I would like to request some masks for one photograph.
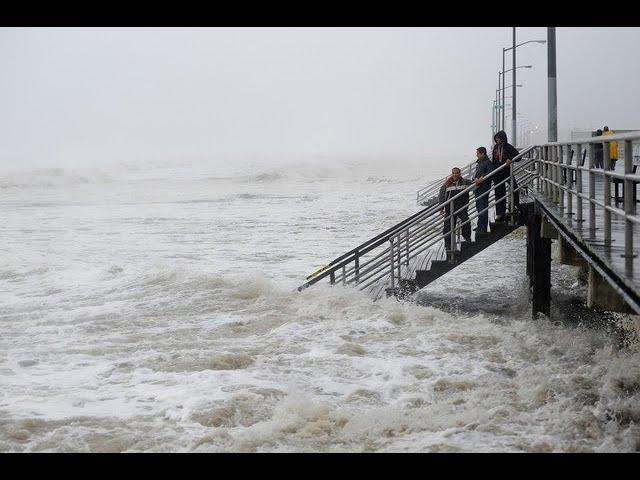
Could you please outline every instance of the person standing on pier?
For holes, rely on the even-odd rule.
[[[484,181],[484,177],[492,172],[493,168],[492,162],[487,155],[487,151],[485,147],[478,147],[476,151],[477,160],[475,173],[473,179],[476,186],[474,192],[477,211],[480,212],[488,207],[489,199],[489,191],[491,187],[491,179]],[[479,213],[476,231],[476,235],[479,234],[487,233],[488,221],[488,210],[483,213]]]
[[[617,161],[618,157],[618,146],[617,142],[613,141],[609,144],[610,152],[611,170],[615,170],[615,165]],[[609,130],[609,126],[604,126],[601,134],[605,136],[612,135],[616,132]]]
[[[454,224],[454,229],[458,219],[463,223],[468,222],[462,226],[462,235],[466,242],[471,243],[471,226],[468,215],[469,192],[461,195],[452,202],[441,209],[441,213],[445,215],[443,233],[446,234],[451,231],[451,222],[450,218],[451,213],[455,213]],[[439,192],[439,203],[442,204],[454,197],[474,183],[473,181],[462,178],[460,168],[454,167],[452,170],[452,174],[445,182],[442,186]],[[445,237],[445,246],[447,243],[447,237]]]
[[[603,147],[602,143],[594,143],[594,168],[603,168]],[[600,129],[597,129],[595,136],[602,136],[604,132]]]
[[[506,164],[507,166],[493,176],[493,183],[495,186],[494,192],[496,200],[496,216],[495,220],[498,222],[505,220],[506,208],[506,189],[505,185],[509,183],[510,170],[509,166],[513,160],[519,153],[515,147],[508,143],[506,132],[501,130],[494,135],[494,140],[495,144],[492,153],[492,162],[494,170],[501,167]],[[517,190],[517,184],[514,177],[513,187],[514,189],[514,208],[519,207],[519,193]]]

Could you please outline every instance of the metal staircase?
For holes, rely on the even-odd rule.
[[[302,290],[324,279],[328,279],[329,283],[353,286],[369,293],[375,300],[386,294],[402,298],[422,288],[451,270],[510,233],[523,224],[527,207],[527,196],[528,186],[539,174],[534,167],[534,160],[529,154],[536,149],[532,146],[523,149],[510,166],[504,165],[485,177],[486,182],[502,170],[509,169],[509,175],[484,194],[489,196],[489,206],[478,213],[475,204],[475,195],[470,195],[470,202],[453,213],[468,209],[469,219],[464,223],[477,221],[478,214],[492,209],[498,200],[507,200],[507,222],[490,222],[490,232],[480,236],[473,233],[470,244],[460,241],[461,223],[444,233],[444,222],[452,222],[452,215],[439,213],[443,207],[452,210],[453,202],[466,193],[474,191],[475,186],[471,185],[442,204],[438,203],[437,194],[446,177],[436,180],[417,192],[417,204],[426,207],[364,243],[337,258],[321,269],[308,276],[305,283],[297,289]],[[495,187],[506,183],[512,187],[517,181],[517,188],[508,188],[505,196],[495,199]],[[475,162],[461,169],[465,178],[469,178],[475,167]],[[516,190],[520,192],[520,210],[514,207],[513,194]]]
[[[401,282],[401,287],[395,291],[389,289],[387,293],[404,296],[408,293],[412,293],[426,286],[482,251],[526,223],[527,211],[532,208],[532,203],[526,202],[521,202],[518,215],[514,224],[498,222],[500,223],[490,222],[490,233],[485,236],[478,237],[470,244],[462,243],[460,251],[454,256],[454,261],[444,260],[432,260],[429,270],[414,270],[415,277],[409,280],[404,278]]]

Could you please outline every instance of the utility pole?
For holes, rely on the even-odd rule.
[[[506,130],[505,121],[505,91],[504,87],[506,83],[505,70],[505,53],[507,49],[503,48],[502,57],[502,92],[501,105],[502,109],[501,114],[501,130]]]
[[[500,120],[499,122],[500,114],[500,110],[502,107],[501,98],[500,100],[501,84],[501,72],[499,72],[498,75],[498,89],[496,93],[496,99],[498,107],[497,114],[496,112],[497,117],[496,117],[498,121],[496,122],[497,126],[496,127],[496,131],[500,130]]]
[[[548,64],[548,142],[558,142],[557,131],[557,93],[556,70],[556,50],[555,27],[547,27]]]
[[[491,125],[492,129],[492,135],[495,135],[495,131],[496,125],[495,127],[496,119],[496,107],[495,100],[493,101],[492,114],[492,121]]]
[[[513,29],[512,61],[513,65],[512,76],[513,93],[512,98],[512,129],[511,136],[512,142],[516,142],[517,138],[516,111],[516,94],[517,88],[515,87],[516,83],[516,27],[512,27]]]

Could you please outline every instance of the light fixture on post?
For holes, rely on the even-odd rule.
[[[513,46],[505,48],[503,48],[502,59],[502,71],[506,70],[505,69],[505,53],[509,50],[513,50],[513,81],[512,83],[516,84],[515,65],[515,58],[516,48],[526,44],[531,43],[546,44],[548,40],[532,40],[526,41],[516,45],[515,42],[515,27],[513,27]],[[505,117],[503,108],[502,113],[502,126],[504,130]],[[515,100],[514,102],[513,108],[515,111]],[[502,104],[504,104],[504,96],[503,100]],[[503,81],[504,84],[504,78]]]
[[[505,71],[498,71],[498,91],[502,92],[504,88],[505,81],[504,80],[504,74],[512,70],[513,69],[509,69]],[[504,92],[501,96],[499,93],[498,100],[498,108],[501,112],[504,108]],[[504,111],[501,116],[502,121],[498,120],[498,130],[505,130],[504,121]],[[532,65],[525,65],[516,67],[516,69],[525,68],[532,68]],[[503,87],[499,86],[502,85]]]

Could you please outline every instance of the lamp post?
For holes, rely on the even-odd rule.
[[[496,113],[497,117],[495,123],[498,123],[494,129],[494,134],[500,130],[504,130],[504,119],[502,123],[503,124],[500,128],[500,110],[502,110],[502,118],[504,118],[504,112],[505,104],[498,104],[494,102],[494,108],[496,109]],[[507,98],[513,98],[513,96],[504,96],[504,90],[508,89],[513,87],[513,85],[509,85],[504,87],[500,89],[502,92],[502,101]],[[499,99],[499,90],[496,90],[496,95]],[[515,86],[518,87],[523,87],[522,83]]]
[[[498,72],[498,89],[502,92],[501,83],[503,86],[505,82],[504,79],[504,74],[512,70],[513,69],[509,69]],[[502,94],[502,98],[498,100],[499,108],[501,111],[504,107],[504,94]],[[501,117],[502,117],[502,122],[499,121],[498,124],[499,129],[504,130],[504,111]],[[515,69],[526,68],[532,68],[532,65],[526,65],[524,66],[519,66]]]
[[[548,142],[557,142],[557,95],[556,72],[556,44],[555,27],[547,27],[548,51],[548,135]]]
[[[498,72],[498,92],[500,91],[501,87],[501,72]],[[499,95],[498,98],[498,103],[499,109],[503,108],[502,105],[501,101],[499,99]],[[500,123],[498,120],[498,127],[500,127]],[[498,112],[499,114],[499,111]]]
[[[496,106],[496,100],[493,101],[492,114],[492,125],[491,123],[492,131],[492,136],[495,136],[496,130],[496,120],[498,112],[497,113]]]
[[[504,90],[510,88],[514,87],[512,86],[514,85],[508,85],[510,86],[503,87],[501,90],[503,91],[503,96],[504,94]],[[519,85],[515,85],[519,88],[523,86],[522,84],[517,84]],[[504,98],[506,98],[505,96]]]
[[[512,130],[511,134],[512,140],[516,137],[517,128],[516,123],[516,90],[514,87],[513,91],[512,106]],[[513,50],[512,59],[513,63],[512,76],[512,85],[516,85],[516,27],[512,27],[513,35]]]
[[[506,51],[513,49],[513,84],[517,83],[516,82],[515,67],[515,50],[516,48],[529,43],[533,43],[544,44],[548,42],[545,40],[532,40],[526,41],[516,45],[515,42],[515,27],[513,27],[513,46],[505,48],[503,48],[502,61],[502,72],[505,68],[505,55]],[[504,116],[504,110],[503,108],[502,117],[502,127],[504,128],[505,117]],[[515,113],[515,100],[513,106],[513,110]],[[503,100],[502,104],[504,104],[504,97],[501,99]]]

